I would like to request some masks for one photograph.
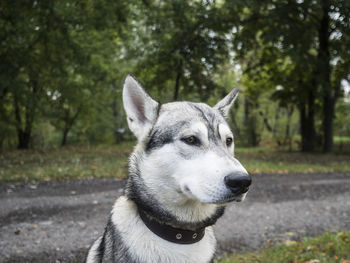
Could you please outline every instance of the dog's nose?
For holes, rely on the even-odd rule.
[[[251,184],[252,180],[250,175],[245,173],[240,173],[238,174],[236,173],[232,173],[224,177],[224,180],[225,184],[233,193],[238,194],[242,194],[247,192],[249,187]]]

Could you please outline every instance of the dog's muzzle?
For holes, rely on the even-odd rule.
[[[252,180],[250,175],[245,173],[232,173],[224,177],[224,181],[226,186],[230,189],[233,194],[238,195],[246,193],[248,191],[249,187],[251,184]]]

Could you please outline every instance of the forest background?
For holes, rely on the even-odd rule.
[[[241,94],[231,113],[230,119],[237,142],[240,146],[255,146],[267,144],[285,149],[309,152],[350,151],[350,1],[346,0],[182,0],[163,1],[155,0],[15,0],[1,0],[0,8],[0,149],[51,149],[69,144],[75,145],[115,144],[134,139],[127,127],[121,100],[121,91],[124,78],[129,73],[134,74],[153,97],[164,103],[173,100],[203,101],[213,105],[234,87],[239,87]]]

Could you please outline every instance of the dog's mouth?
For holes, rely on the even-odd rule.
[[[247,193],[249,189],[249,187],[245,187],[247,188],[238,189],[240,190],[233,192],[228,193],[230,194],[225,195],[217,200],[212,203],[218,204],[220,205],[220,204],[224,205],[233,202],[241,202],[244,200]]]
[[[212,202],[213,204],[222,205],[227,205],[228,203],[235,202],[241,202],[245,199],[246,193],[242,193],[244,194],[234,195],[230,195],[223,198],[221,198]]]
[[[220,192],[222,193],[215,192],[209,193],[206,197],[202,196],[202,197],[197,196],[191,191],[189,187],[185,186],[184,189],[183,193],[192,198],[196,199],[202,203],[210,204],[223,205],[227,205],[228,203],[235,202],[241,202],[244,200],[249,189],[249,187],[242,189],[237,190],[239,191],[223,191],[227,193]]]
[[[202,203],[213,204],[222,206],[227,205],[230,203],[235,202],[241,202],[245,199],[247,192],[247,190],[245,193],[237,194],[231,194],[223,196],[218,198],[214,198],[211,200],[202,201]]]

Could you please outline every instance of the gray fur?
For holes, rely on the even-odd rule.
[[[236,99],[238,95],[239,91],[238,88],[235,88],[223,99],[214,106],[215,109],[219,110],[224,117],[227,118],[229,111],[232,105]]]

